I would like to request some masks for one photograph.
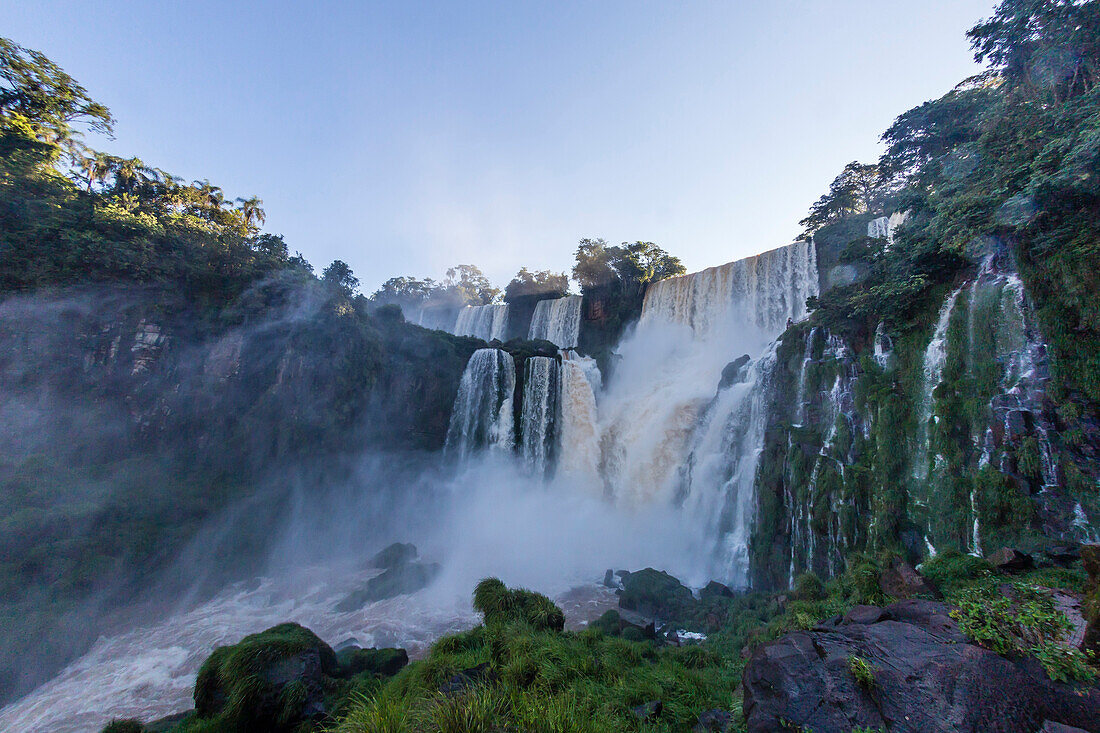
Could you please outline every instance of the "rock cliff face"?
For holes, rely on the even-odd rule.
[[[96,593],[100,604],[87,613],[101,620],[112,606],[130,604],[209,516],[297,468],[312,465],[317,484],[341,482],[340,468],[371,448],[412,453],[442,449],[462,369],[479,342],[409,325],[393,314],[363,315],[316,283],[268,282],[220,312],[203,311],[174,294],[152,289],[91,289],[9,297],[0,306],[0,489],[14,511],[0,529],[0,613],[9,632],[0,642],[0,656],[10,668],[0,669],[0,700],[29,687],[54,665],[92,641],[102,628],[83,620],[71,629],[90,628],[87,634],[50,630],[54,621]],[[242,526],[233,540],[235,562],[201,570],[213,584],[247,568],[250,560],[261,555],[264,539]],[[275,519],[283,506],[273,499],[255,507],[249,525]]]
[[[1092,456],[1086,420],[1070,431],[1051,405],[1049,357],[1024,288],[1005,252],[991,253],[965,277],[945,288],[925,327],[896,334],[883,323],[867,341],[845,340],[809,323],[790,329],[781,339],[768,402],[769,419],[756,485],[756,513],[752,546],[753,584],[760,589],[786,587],[796,575],[809,569],[824,578],[840,572],[849,553],[901,543],[914,563],[927,553],[950,548],[980,554],[1004,544],[1038,542],[1044,537],[1086,542],[1095,539],[1097,460]]]
[[[911,600],[883,608],[857,606],[847,614],[756,648],[744,673],[744,709],[750,733],[762,733],[789,728],[822,731],[849,731],[857,728],[919,733],[988,733],[1034,733],[1046,723],[1056,723],[1090,731],[1100,730],[1100,688],[1051,682],[1037,660],[1008,659],[968,642],[948,612],[948,607],[938,602]]]

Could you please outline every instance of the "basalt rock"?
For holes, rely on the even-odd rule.
[[[666,620],[678,620],[690,617],[697,610],[698,602],[694,597],[690,589],[683,585],[674,577],[662,571],[658,571],[652,568],[646,568],[640,571],[633,572],[623,577],[623,589],[619,601],[619,606],[624,609],[634,611],[648,617]]]
[[[438,574],[440,567],[437,563],[428,563],[412,562],[393,567],[367,581],[365,587],[348,595],[335,606],[336,612],[349,612],[357,610],[370,603],[400,595],[413,593],[426,587]]]
[[[996,570],[1008,573],[1015,573],[1030,569],[1034,566],[1034,561],[1031,555],[1022,552],[1016,549],[1005,547],[1000,549],[986,557]]]
[[[755,649],[743,673],[744,711],[750,733],[781,730],[784,726],[819,731],[848,731],[859,728],[905,733],[986,733],[1034,733],[1047,721],[1100,732],[1100,687],[1053,683],[1035,659],[1007,659],[969,642],[949,615],[950,607],[934,601],[908,600],[874,611],[866,606],[807,631],[795,632]],[[857,681],[850,669],[853,656],[867,662],[873,677],[873,685]]]
[[[908,599],[918,597],[937,599],[942,598],[942,593],[932,583],[922,576],[910,565],[899,559],[895,558],[879,577],[879,585],[882,592],[887,596],[898,599]]]

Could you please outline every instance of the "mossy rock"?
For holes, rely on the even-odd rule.
[[[620,608],[635,611],[646,616],[672,621],[682,621],[691,619],[697,614],[699,604],[689,588],[681,584],[679,580],[667,573],[649,567],[625,576],[623,580],[623,590],[619,600]]]
[[[508,589],[501,580],[494,578],[487,578],[478,583],[474,592],[474,608],[483,615],[486,626],[520,622],[541,630],[563,631],[564,626],[564,613],[545,595],[525,589]]]
[[[633,641],[638,641],[656,638],[655,629],[651,623],[647,628],[632,623],[623,618],[619,612],[610,609],[590,624],[589,628],[597,629],[606,636],[619,637]]]
[[[350,647],[337,652],[337,659],[340,669],[340,675],[344,677],[350,677],[367,672],[378,676],[387,677],[395,675],[409,663],[408,653],[402,648],[374,648],[364,649],[356,647]]]
[[[217,648],[201,667],[196,680],[194,695],[197,719],[217,721],[228,729],[244,731],[292,731],[302,722],[321,718],[325,712],[323,689],[326,677],[335,676],[339,669],[334,651],[311,631],[295,623],[284,623],[257,634],[248,636],[236,645]]]

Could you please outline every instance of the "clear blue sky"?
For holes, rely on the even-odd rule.
[[[455,2],[213,2],[0,0],[0,33],[51,56],[112,110],[118,120],[115,141],[89,140],[104,150],[130,155],[189,179],[207,178],[233,196],[259,195],[265,203],[267,226],[319,267],[337,257],[351,264],[368,293],[390,275],[440,276],[449,264],[474,263],[502,286],[520,266],[567,270],[579,237],[654,241],[681,257],[691,271],[786,244],[800,231],[797,222],[847,161],[877,158],[880,133],[904,110],[941,94],[974,71],[964,31],[992,10],[994,0],[750,0],[657,3],[634,0]]]

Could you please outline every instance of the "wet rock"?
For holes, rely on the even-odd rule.
[[[723,368],[720,381],[718,387],[719,391],[726,389],[734,384],[744,381],[744,376],[743,369],[751,360],[748,355],[744,355],[729,363]]]
[[[620,587],[620,585],[617,581],[613,570],[609,568],[606,571],[602,582],[605,587],[616,589]]]
[[[632,708],[632,714],[642,722],[652,722],[659,718],[663,710],[663,701],[651,701]]]
[[[692,733],[725,733],[732,729],[733,718],[732,714],[726,711],[720,710],[710,710],[702,713],[699,717],[697,723],[692,729]]]
[[[402,565],[386,570],[381,574],[368,580],[364,588],[348,595],[335,606],[336,612],[349,612],[357,610],[370,603],[405,594],[413,593],[426,587],[438,574],[440,567],[437,563],[422,563],[416,562]]]
[[[1061,544],[1052,546],[1044,550],[1043,554],[1045,561],[1043,565],[1063,567],[1068,567],[1077,561],[1081,559],[1080,546],[1075,544]]]
[[[369,561],[369,566],[380,569],[391,569],[413,563],[418,557],[418,551],[415,545],[410,543],[393,543],[375,554]]]
[[[1094,730],[1100,717],[1100,689],[1052,682],[1038,662],[1032,659],[1007,659],[969,642],[949,615],[950,607],[936,601],[908,600],[886,607],[878,621],[869,622],[874,614],[865,610],[820,625],[815,630],[795,632],[755,648],[743,674],[744,711],[750,733],[781,730],[784,725],[822,731],[849,731],[856,728],[914,733],[929,733],[933,731],[1032,733],[1047,721]],[[849,669],[849,659],[855,655],[867,662],[874,671],[875,687],[869,690],[860,686]]]
[[[879,585],[882,592],[887,596],[898,599],[907,599],[917,597],[925,597],[935,599],[942,599],[942,594],[936,586],[922,576],[909,564],[899,559],[895,558],[879,577]]]
[[[984,558],[999,572],[1014,573],[1030,569],[1035,565],[1032,556],[1013,548],[1002,548]]]
[[[1100,545],[1090,544],[1081,547],[1081,555],[1084,567],[1089,577],[1086,590],[1082,604],[1082,609],[1087,623],[1081,645],[1081,649],[1100,657]]]

